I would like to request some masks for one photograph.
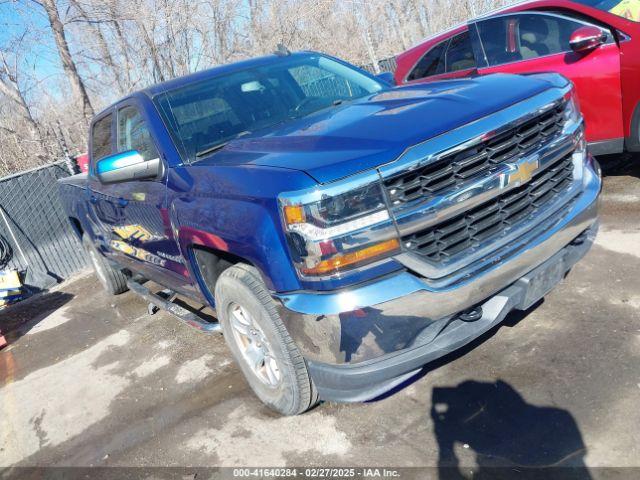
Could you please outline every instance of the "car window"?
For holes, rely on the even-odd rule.
[[[241,120],[225,99],[212,92],[210,98],[203,98],[198,101],[191,102],[173,106],[173,115],[175,120],[179,125],[180,132],[184,138],[195,139],[200,146],[207,143],[207,135],[218,135],[224,137],[234,133],[241,132],[244,128]]]
[[[112,136],[111,132],[112,118],[112,114],[108,114],[93,124],[91,136],[92,138],[92,153],[91,151],[92,161],[94,162],[112,153]]]
[[[354,68],[322,55],[311,54],[282,57],[272,62],[225,74],[212,76],[203,80],[191,82],[158,95],[154,100],[173,139],[187,162],[193,162],[205,157],[227,142],[260,130],[281,126],[324,109],[335,108],[345,103],[380,91],[388,87],[372,77]]]
[[[472,47],[470,36],[468,30],[451,39],[445,56],[446,64],[446,72],[452,72],[474,68],[476,67],[476,63]]]
[[[145,121],[137,108],[132,106],[128,106],[118,110],[117,140],[118,148],[118,152],[132,150],[136,150],[141,154],[145,161],[158,158],[158,154]]]
[[[419,79],[443,73],[445,72],[445,63],[444,56],[449,40],[440,43],[428,51],[418,62],[414,68],[409,74],[406,80],[410,81]]]
[[[296,67],[290,68],[289,72],[304,94],[308,98],[325,98],[329,97],[333,99],[341,97],[346,98],[363,96],[367,93],[363,88],[343,77],[339,76],[334,73],[312,65],[303,65]]]
[[[516,61],[527,60],[571,51],[569,41],[572,33],[585,24],[557,15],[527,13],[523,14],[506,15],[481,21],[477,23],[479,35],[489,66],[497,65]]]

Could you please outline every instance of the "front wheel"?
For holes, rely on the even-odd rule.
[[[283,415],[295,415],[305,411],[317,403],[318,398],[305,361],[286,329],[279,316],[272,299],[256,269],[244,264],[238,264],[224,271],[217,281],[215,291],[216,309],[219,320],[223,328],[225,340],[255,394],[269,407]]]

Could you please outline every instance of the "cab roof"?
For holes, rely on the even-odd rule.
[[[162,82],[151,85],[143,89],[134,91],[110,104],[94,115],[92,122],[94,122],[117,105],[130,98],[144,96],[151,98],[170,90],[196,82],[235,72],[276,63],[282,58],[301,57],[320,54],[318,52],[308,51],[302,51],[286,54],[272,54],[248,59],[218,66],[186,75]]]
[[[203,80],[208,79],[227,74],[262,66],[276,63],[283,58],[302,57],[317,54],[316,52],[303,51],[283,55],[277,54],[272,54],[240,61],[218,66],[190,74],[152,85],[144,89],[140,90],[140,92],[152,97],[170,90]]]

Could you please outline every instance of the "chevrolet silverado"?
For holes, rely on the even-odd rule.
[[[597,230],[597,201],[601,186],[599,167],[586,148],[583,121],[572,83],[556,73],[521,76],[501,74],[399,87],[335,58],[313,52],[281,53],[210,69],[158,84],[125,97],[94,117],[89,131],[89,172],[60,181],[61,199],[105,289],[113,295],[150,280],[188,299],[214,308],[227,345],[260,400],[282,414],[300,414],[321,400],[362,401],[375,398],[415,375],[426,364],[464,345],[501,322],[510,311],[528,309],[552,289],[590,248]]]

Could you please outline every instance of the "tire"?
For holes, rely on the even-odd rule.
[[[82,237],[83,245],[96,272],[96,274],[105,291],[112,295],[122,294],[128,290],[127,283],[127,276],[119,270],[113,267],[96,248],[91,241],[86,233]]]
[[[253,391],[264,404],[283,415],[297,415],[309,409],[318,402],[318,395],[309,374],[306,362],[287,331],[278,314],[276,307],[259,274],[255,268],[244,264],[238,264],[224,271],[218,279],[215,288],[216,311],[224,333],[224,338]]]

